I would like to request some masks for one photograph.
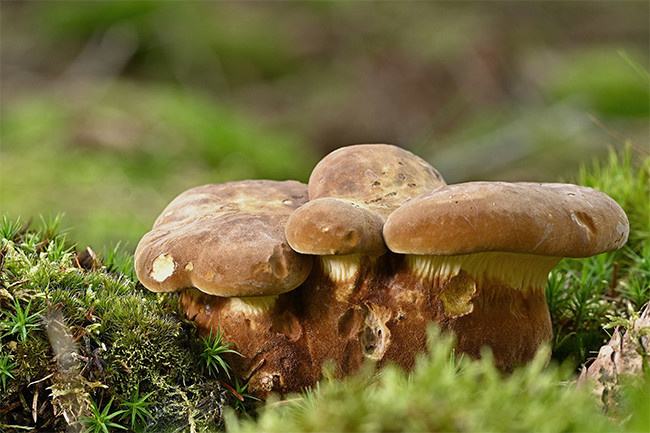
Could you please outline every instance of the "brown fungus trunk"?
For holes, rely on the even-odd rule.
[[[322,256],[308,280],[299,290],[303,312],[305,332],[315,374],[320,375],[323,366],[328,360],[333,362],[336,375],[345,375],[359,368],[364,359],[361,347],[361,332],[365,316],[362,298],[364,293],[370,290],[369,284],[374,272],[376,259],[366,256],[352,255],[350,256]]]
[[[314,384],[317,379],[312,372],[312,362],[306,347],[303,326],[296,313],[295,296],[284,295],[249,299],[245,298],[226,298],[208,295],[194,289],[187,289],[181,293],[181,305],[189,319],[194,321],[202,334],[206,335],[217,330],[223,334],[225,341],[230,342],[241,356],[229,353],[225,356],[235,375],[248,381],[251,394],[264,398],[271,392],[286,393],[299,390]]]
[[[372,289],[367,292],[363,302],[365,306],[364,357],[378,361],[380,365],[391,362],[410,370],[414,365],[416,355],[426,349],[426,333],[428,324],[435,319],[433,308],[435,294],[415,275],[409,270],[403,256],[389,253],[382,257],[372,281]]]
[[[498,368],[504,371],[508,371],[531,360],[540,346],[552,339],[552,328],[544,291],[548,274],[560,258],[522,254],[490,252],[451,256],[406,256],[407,270],[417,278],[431,296],[431,319],[439,325],[443,331],[451,331],[456,337],[456,351],[478,359],[484,347],[491,350]]]
[[[490,348],[497,368],[507,372],[533,359],[540,346],[552,340],[552,329],[550,316],[543,289],[519,291],[505,287],[499,282],[485,284],[479,288],[472,300],[473,310],[467,314],[455,317],[445,316],[440,322],[441,329],[451,331],[456,337],[456,351],[474,358],[480,358],[482,348]]]

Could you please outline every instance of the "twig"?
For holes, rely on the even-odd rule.
[[[50,374],[36,381],[34,381],[28,384],[28,387],[39,383],[44,381],[50,378],[55,374],[53,373]]]
[[[225,387],[239,400],[243,402],[244,401],[244,397],[239,393],[230,385],[225,382],[221,381],[218,382]]]

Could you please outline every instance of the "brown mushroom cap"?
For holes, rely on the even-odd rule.
[[[376,213],[369,210],[352,201],[333,198],[321,198],[309,202],[297,209],[288,219],[285,232],[287,240],[293,249],[301,253],[317,255],[337,255],[358,254],[376,256],[384,254],[386,250],[382,235],[383,218]]]
[[[445,184],[440,174],[428,163],[410,152],[396,146],[383,144],[365,144],[343,147],[332,152],[322,159],[313,170],[308,185],[310,200],[325,197],[347,198],[361,204],[385,217],[408,199],[440,187]]]
[[[263,296],[276,295],[294,289],[306,279],[311,268],[311,258],[298,254],[289,247],[284,236],[284,226],[290,214],[306,201],[306,185],[293,181],[271,181],[259,180],[200,186],[182,193],[169,204],[155,222],[153,229],[142,238],[135,252],[135,265],[138,278],[148,289],[158,292],[166,292],[194,286],[205,293],[220,296]]]
[[[453,255],[493,251],[564,257],[584,257],[619,248],[626,243],[629,230],[629,224],[625,213],[617,203],[605,194],[590,188],[567,184],[534,183],[470,182],[445,187],[412,200],[393,212],[388,218],[384,227],[384,238],[389,249],[397,253],[428,255]]]

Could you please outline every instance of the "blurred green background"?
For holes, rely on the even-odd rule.
[[[631,143],[637,154],[648,153],[650,131],[649,44],[650,2],[428,2],[289,2],[39,2],[1,2],[1,104],[0,191],[1,213],[22,219],[64,212],[74,240],[99,247],[123,241],[132,249],[168,201],[182,191],[197,184],[247,178],[296,179],[306,181],[315,161],[334,148],[353,143],[388,142],[409,148],[434,164],[450,182],[481,179],[540,180],[572,179],[579,164],[604,156],[608,147]]]

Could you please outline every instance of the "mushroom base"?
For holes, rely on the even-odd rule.
[[[309,278],[296,292],[296,296],[299,300],[303,314],[306,340],[314,368],[314,372],[319,376],[325,362],[333,361],[333,375],[342,376],[356,370],[364,361],[361,346],[361,336],[365,315],[364,299],[373,287],[373,276],[375,272],[375,259],[366,256],[350,255],[346,256],[321,256]]]
[[[456,351],[468,355],[473,358],[480,358],[482,350],[488,348],[492,353],[497,368],[505,372],[509,371],[532,360],[540,346],[552,340],[552,325],[544,291],[540,289],[523,292],[510,289],[499,282],[485,282],[477,291],[476,295],[471,301],[472,309],[470,313],[456,317],[442,316],[439,322],[441,329],[453,332],[456,338]],[[440,301],[439,307],[444,311],[444,302]]]
[[[427,329],[432,322],[456,336],[456,351],[477,359],[485,348],[491,349],[497,367],[506,372],[531,360],[540,346],[552,338],[552,328],[543,288],[544,276],[558,259],[552,258],[536,262],[530,257],[514,257],[516,264],[529,266],[508,271],[504,262],[496,271],[485,272],[486,265],[500,260],[497,254],[471,258],[465,262],[462,257],[444,258],[412,257],[388,254],[380,257],[351,256],[340,258],[323,257],[306,282],[294,291],[274,297],[248,298],[223,298],[207,295],[195,289],[185,290],[181,295],[181,303],[188,317],[196,322],[203,333],[219,328],[226,340],[232,342],[242,356],[230,356],[230,364],[236,374],[249,381],[249,391],[260,398],[271,392],[287,393],[315,385],[326,362],[332,361],[335,375],[342,376],[355,372],[364,362],[375,362],[379,366],[392,362],[408,370],[414,366],[417,354],[426,351]],[[533,282],[523,289],[512,287],[512,282]],[[414,263],[424,264],[420,272],[414,272]],[[534,278],[526,276],[532,265]],[[332,272],[333,268],[347,272]]]
[[[304,341],[303,328],[300,321],[295,313],[296,309],[292,298],[285,295],[258,298],[224,298],[205,294],[195,289],[185,289],[180,296],[180,303],[187,317],[195,322],[201,333],[206,335],[219,329],[225,341],[230,342],[241,356],[226,353],[225,357],[235,375],[249,382],[248,390],[251,394],[261,398],[265,397],[271,392],[286,393],[299,390],[314,384],[318,378],[312,372],[312,363]]]

